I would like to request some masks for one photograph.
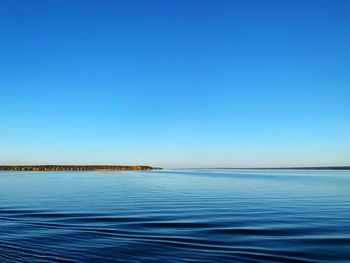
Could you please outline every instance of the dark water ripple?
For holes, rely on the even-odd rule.
[[[164,171],[101,173],[89,172],[16,173],[0,172],[0,262],[350,262],[350,171],[286,171],[180,170]]]

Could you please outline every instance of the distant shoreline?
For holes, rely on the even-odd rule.
[[[20,165],[12,166],[0,166],[0,171],[127,171],[132,170],[130,171],[137,170],[158,170],[162,168],[140,165],[142,166],[132,166],[110,165]]]

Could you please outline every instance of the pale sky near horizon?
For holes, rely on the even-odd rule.
[[[156,1],[85,1],[2,0],[0,6],[0,164],[141,164],[165,167],[244,167],[350,165],[350,1],[273,0],[223,1],[176,0]]]

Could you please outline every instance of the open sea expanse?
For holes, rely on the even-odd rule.
[[[201,169],[195,170],[168,170],[113,172],[0,172],[0,262],[346,262],[350,262],[350,171],[318,170],[237,170]]]

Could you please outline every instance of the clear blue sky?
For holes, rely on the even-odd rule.
[[[0,8],[0,164],[147,164],[166,167],[233,167],[319,165],[350,165],[350,1],[260,0],[223,1],[187,0],[131,1],[45,0],[1,0]]]

